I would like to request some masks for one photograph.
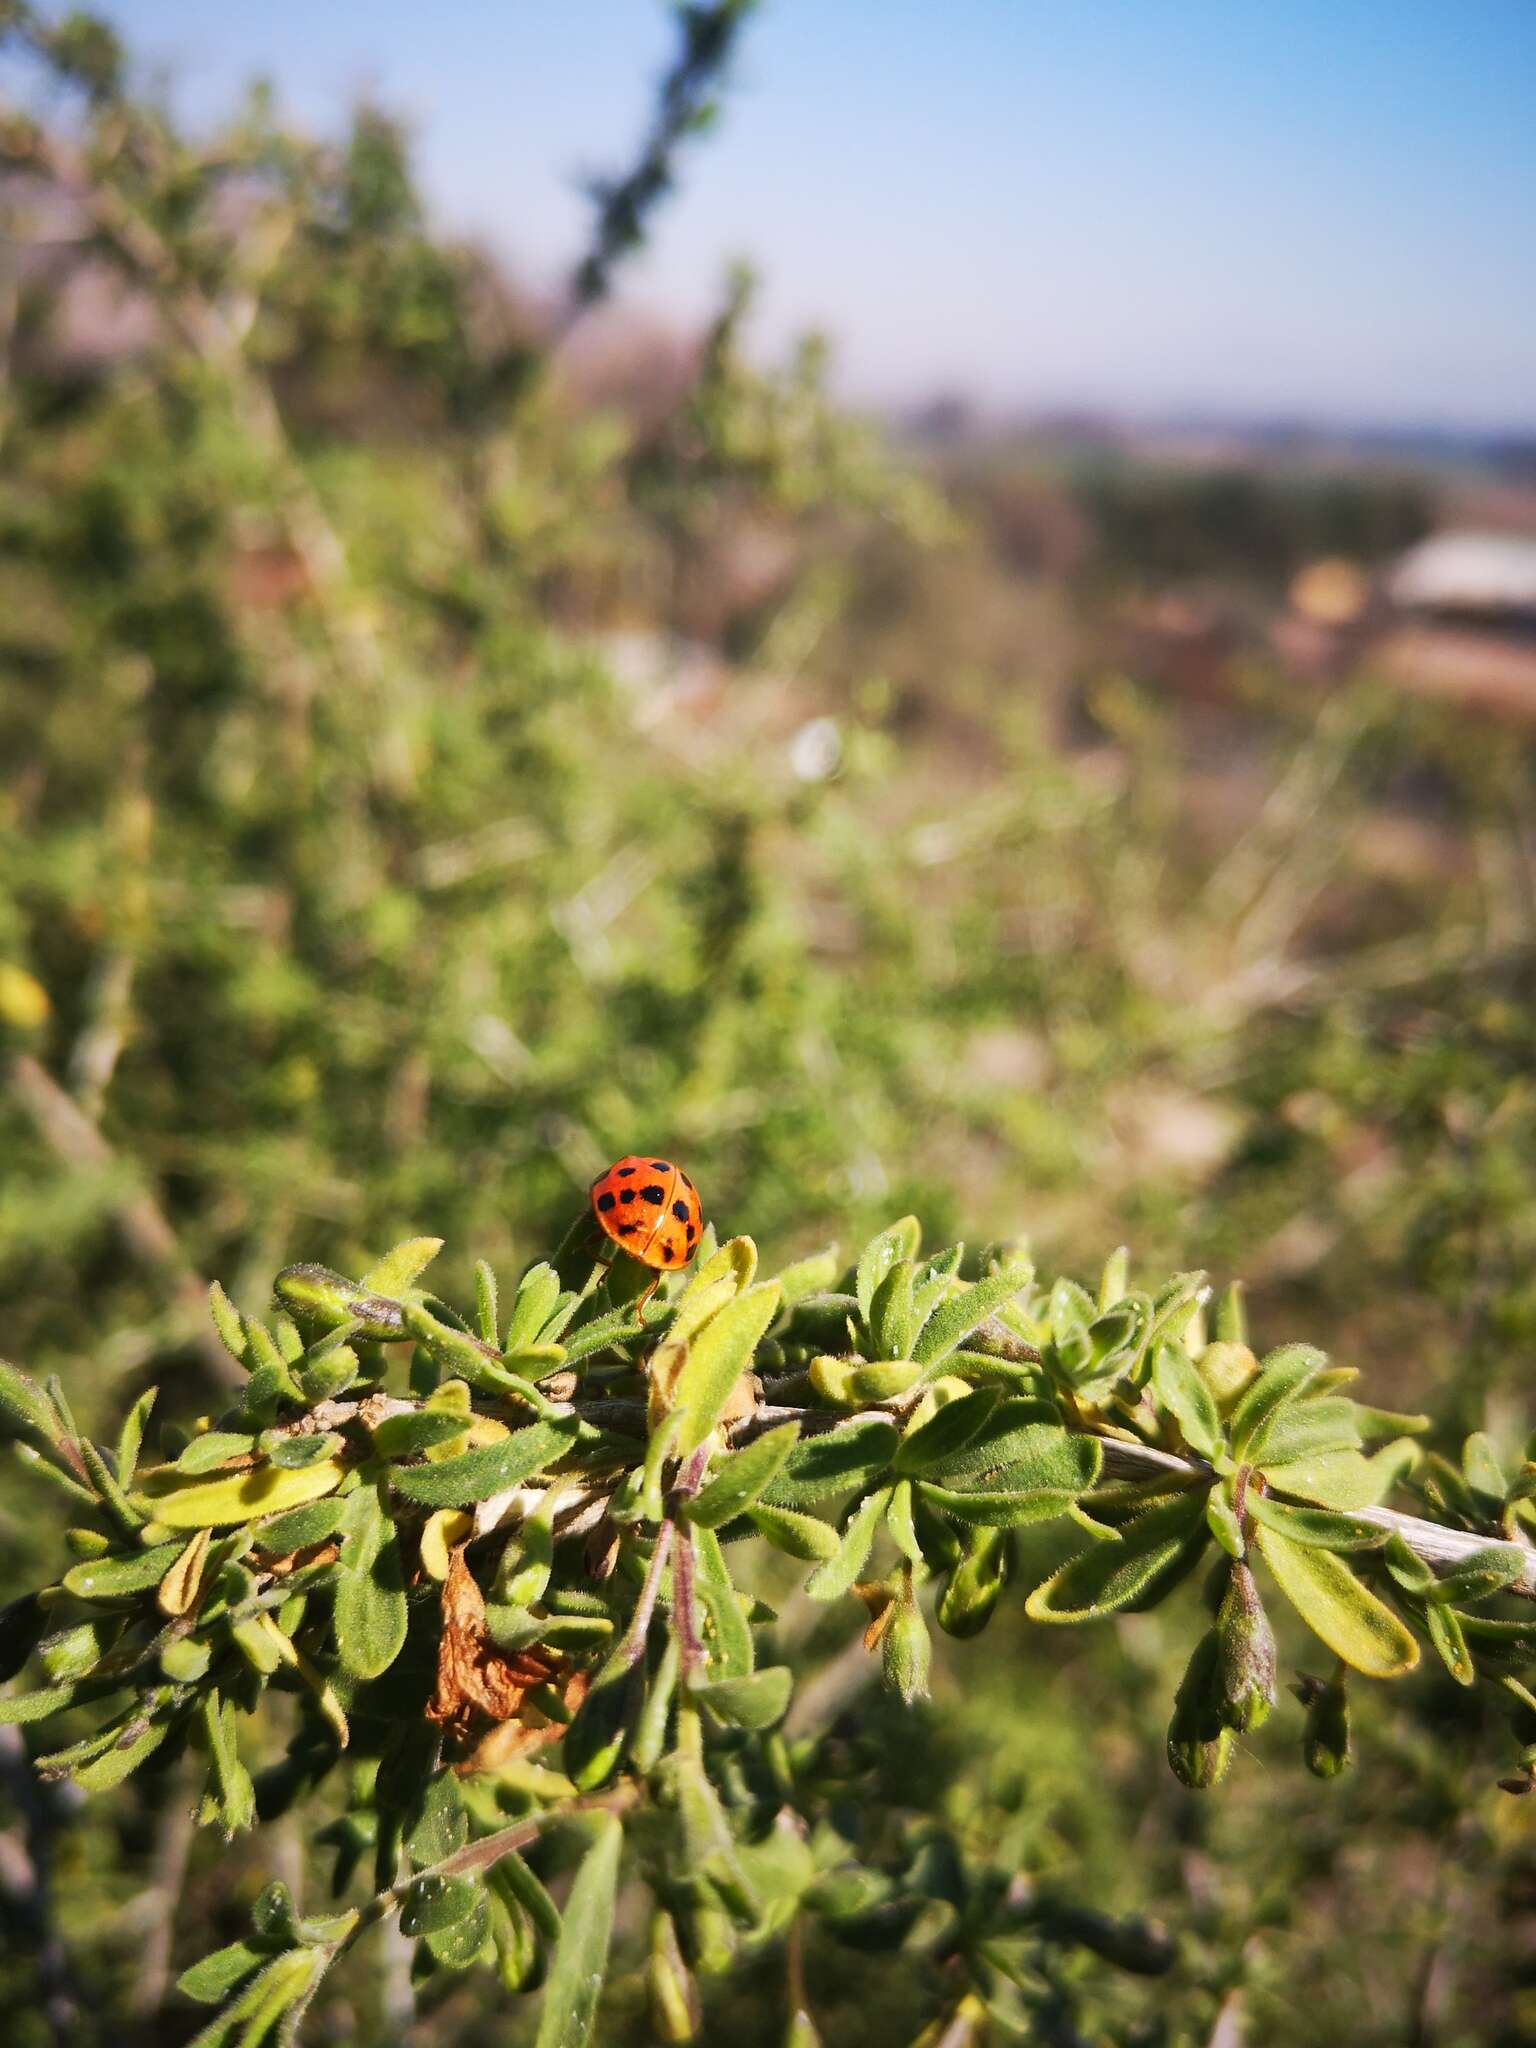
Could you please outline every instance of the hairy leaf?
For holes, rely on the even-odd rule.
[[[154,1521],[168,1527],[182,1529],[240,1524],[312,1501],[336,1490],[347,1470],[340,1458],[330,1457],[294,1471],[265,1464],[215,1480],[189,1482],[184,1475],[169,1470],[146,1476],[137,1490],[148,1502]]]
[[[1037,1622],[1076,1623],[1095,1619],[1162,1594],[1195,1564],[1208,1539],[1203,1490],[1192,1489],[1135,1517],[1112,1543],[1094,1543],[1055,1571],[1027,1597],[1026,1612]]]
[[[1240,1462],[1254,1460],[1256,1441],[1272,1417],[1298,1396],[1327,1364],[1325,1354],[1305,1344],[1292,1344],[1267,1354],[1258,1374],[1241,1397],[1231,1416],[1230,1429],[1234,1457]]]
[[[780,1471],[800,1436],[800,1424],[791,1422],[772,1429],[742,1449],[729,1455],[717,1466],[709,1483],[687,1506],[687,1518],[696,1525],[716,1529],[748,1510]]]
[[[624,1830],[612,1815],[601,1815],[594,1824],[592,1844],[583,1859],[570,1892],[544,1998],[535,2048],[585,2048],[592,2036],[612,1938],[614,1910]]]
[[[1398,1677],[1418,1664],[1418,1648],[1405,1624],[1353,1574],[1335,1553],[1295,1542],[1262,1522],[1255,1531],[1258,1547],[1275,1580],[1307,1625],[1345,1662],[1368,1675],[1381,1678]]]
[[[334,1623],[338,1655],[343,1668],[358,1679],[373,1679],[389,1668],[404,1645],[408,1619],[403,1568],[396,1531],[376,1486],[362,1485],[348,1498],[343,1525],[342,1569],[335,1592]]]
[[[749,1368],[757,1344],[778,1312],[781,1300],[776,1282],[749,1288],[721,1308],[689,1339],[687,1357],[676,1382],[673,1400],[686,1413],[678,1444],[679,1454],[685,1456],[702,1444],[714,1428],[740,1374]]]
[[[1029,1260],[1010,1259],[997,1273],[986,1276],[940,1305],[926,1322],[913,1348],[913,1356],[924,1366],[934,1367],[959,1347],[979,1326],[1027,1285],[1032,1269]]]
[[[388,1480],[393,1491],[408,1501],[430,1507],[461,1506],[481,1500],[522,1482],[568,1453],[579,1433],[579,1423],[573,1417],[529,1424],[503,1439],[436,1463],[391,1467]]]

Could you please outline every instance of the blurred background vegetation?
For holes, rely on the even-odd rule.
[[[662,194],[745,10],[696,9],[637,182],[609,184],[572,301],[554,308],[433,230],[398,126],[371,107],[338,139],[296,134],[258,93],[216,134],[183,133],[89,22],[44,29],[11,9],[19,97],[0,136],[8,252],[0,289],[0,1344],[29,1373],[57,1372],[98,1434],[151,1381],[172,1413],[216,1404],[222,1381],[201,1303],[215,1274],[238,1299],[297,1257],[356,1271],[397,1236],[442,1233],[450,1295],[482,1255],[508,1275],[549,1247],[610,1157],[655,1147],[685,1159],[722,1230],[751,1230],[774,1262],[917,1209],[937,1237],[1028,1235],[1045,1269],[1093,1273],[1108,1250],[1245,1278],[1261,1342],[1307,1334],[1365,1372],[1367,1397],[1517,1446],[1536,1319],[1536,650],[1529,607],[1414,589],[1409,549],[1444,528],[1536,533],[1536,468],[1528,448],[1454,453],[1136,435],[1084,421],[984,431],[954,404],[879,427],[830,401],[819,340],[765,365],[752,345],[752,280],[733,276],[707,333],[665,336],[586,309]],[[1183,1629],[1151,1614],[1061,1643],[1000,1621],[980,1645],[946,1644],[932,1704],[914,1716],[844,1680],[841,1732],[862,1797],[947,1815],[1042,1889],[1161,1917],[1180,1945],[1170,1976],[1120,1982],[1083,1950],[1085,2040],[1112,2042],[1501,2044],[1536,2041],[1536,1861],[1526,1806],[1495,1794],[1475,1701],[1431,1674],[1368,1708],[1358,1770],[1331,1788],[1243,1761],[1218,1797],[1186,1794],[1162,1769],[1163,1715]],[[72,1899],[67,1959],[12,1896],[0,1986],[19,2046],[183,2039],[196,2023],[154,2015],[166,1972],[233,1931],[268,1867],[244,1847],[185,1841],[175,1789],[139,1780],[96,1810],[52,1814],[54,1881]],[[922,2008],[899,1958],[809,1953],[806,1982],[828,2042],[887,2041]],[[0,1501],[6,1597],[56,1555],[54,1502],[17,1474]],[[707,2038],[775,2041],[783,2016],[767,1961],[713,1993]],[[424,2044],[519,2039],[487,1985],[459,1979],[410,2037]],[[365,1972],[323,2019],[334,2039],[393,2040]],[[32,1821],[11,1755],[0,1812],[21,1834]],[[621,1984],[610,2038],[644,2038]]]

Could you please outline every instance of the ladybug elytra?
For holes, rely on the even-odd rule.
[[[695,1185],[679,1167],[663,1159],[634,1155],[616,1161],[591,1186],[591,1204],[598,1226],[614,1245],[655,1272],[656,1277],[642,1302],[650,1297],[663,1272],[680,1269],[694,1256],[703,1227],[701,1204]]]

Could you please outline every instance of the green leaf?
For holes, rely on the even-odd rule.
[[[804,1258],[783,1269],[776,1277],[780,1286],[785,1308],[791,1308],[809,1294],[821,1292],[831,1287],[839,1272],[838,1247],[834,1244],[817,1253]]]
[[[612,1815],[602,1815],[595,1823],[592,1845],[580,1865],[568,1899],[548,1981],[536,2039],[536,2048],[584,2048],[591,2041],[612,1938],[614,1910],[623,1840],[622,1826]]]
[[[379,1487],[364,1484],[348,1497],[343,1524],[342,1567],[335,1591],[334,1624],[338,1656],[343,1669],[358,1679],[374,1679],[390,1667],[405,1644],[408,1616],[403,1567],[395,1527],[386,1510]]]
[[[1248,1460],[1265,1471],[1276,1473],[1276,1484],[1284,1485],[1283,1468],[1292,1463],[1341,1451],[1359,1450],[1361,1441],[1355,1415],[1355,1403],[1343,1396],[1306,1396],[1283,1405],[1255,1435],[1248,1452]]]
[[[860,1359],[818,1355],[808,1366],[808,1377],[817,1394],[826,1402],[850,1409],[884,1402],[900,1396],[917,1385],[924,1370],[910,1360],[867,1363]]]
[[[940,1305],[925,1324],[912,1350],[917,1362],[931,1368],[944,1360],[1028,1283],[1033,1268],[1027,1259],[1011,1259],[996,1273],[984,1277]]]
[[[0,1725],[22,1725],[50,1718],[71,1704],[82,1689],[77,1680],[66,1683],[0,1698]]]
[[[1463,1447],[1462,1468],[1468,1485],[1489,1502],[1500,1503],[1505,1499],[1509,1484],[1490,1438],[1485,1433],[1479,1432],[1468,1436]]]
[[[488,1262],[482,1259],[476,1263],[476,1311],[478,1332],[482,1339],[494,1347],[499,1347],[500,1341],[498,1288],[495,1272]]]
[[[93,1510],[98,1506],[97,1494],[71,1475],[74,1469],[61,1450],[51,1444],[45,1452],[30,1442],[18,1440],[13,1443],[14,1454],[25,1469],[44,1479],[70,1497],[72,1502],[83,1502]]]
[[[241,1316],[219,1283],[216,1279],[211,1285],[209,1293],[209,1309],[218,1336],[226,1349],[237,1362],[244,1362],[248,1347]]]
[[[254,1453],[257,1441],[255,1433],[210,1430],[191,1438],[175,1460],[175,1470],[188,1475],[199,1476],[211,1472],[239,1457],[247,1457]]]
[[[888,1504],[890,1489],[881,1487],[864,1498],[848,1521],[835,1554],[810,1574],[805,1583],[805,1591],[812,1600],[828,1603],[848,1593],[863,1571]]]
[[[615,1344],[631,1343],[642,1335],[642,1325],[637,1322],[635,1308],[631,1305],[626,1305],[567,1330],[561,1340],[567,1363],[574,1365]]]
[[[41,1388],[15,1367],[0,1359],[0,1422],[13,1431],[51,1446],[57,1443],[61,1434],[58,1418]]]
[[[781,1298],[776,1281],[748,1288],[716,1312],[688,1341],[688,1354],[675,1386],[674,1401],[686,1414],[678,1445],[679,1454],[685,1457],[709,1437],[740,1374],[750,1366],[757,1344],[778,1312]]]
[[[548,1941],[558,1940],[561,1929],[560,1915],[549,1893],[521,1855],[514,1851],[499,1859],[488,1875],[488,1881],[526,1912],[537,1931]]]
[[[1482,1600],[1513,1584],[1536,1562],[1536,1555],[1521,1543],[1489,1544],[1469,1554],[1438,1578],[1434,1593],[1435,1600],[1458,1605]]]
[[[436,1463],[391,1467],[388,1480],[393,1491],[408,1501],[433,1508],[465,1505],[487,1498],[523,1481],[569,1452],[580,1431],[574,1416],[553,1421],[532,1423],[513,1432],[509,1437]]]
[[[888,1468],[898,1439],[895,1423],[869,1416],[802,1439],[792,1450],[777,1478],[763,1491],[762,1504],[798,1510],[830,1495],[862,1488]]]
[[[445,1969],[462,1970],[485,1958],[491,1927],[490,1900],[483,1886],[476,1884],[469,1913],[445,1927],[427,1932],[423,1937],[424,1944],[436,1964]]]
[[[892,1262],[876,1288],[871,1303],[869,1326],[876,1358],[880,1360],[904,1360],[909,1356],[914,1334],[913,1287],[914,1263],[909,1257]]]
[[[748,1512],[748,1519],[764,1539],[786,1554],[802,1561],[819,1562],[836,1555],[839,1545],[838,1533],[825,1521],[817,1517],[757,1502]]]
[[[182,1994],[204,2004],[218,2003],[272,1958],[272,1944],[259,1945],[242,1940],[224,1947],[194,1964],[180,1976],[176,1987]]]
[[[904,1478],[889,1488],[886,1516],[886,1528],[897,1548],[910,1565],[926,1568],[926,1561],[917,1533],[914,1509],[913,1482]]]
[[[1419,1453],[1409,1440],[1387,1446],[1368,1457],[1357,1451],[1343,1450],[1297,1459],[1275,1469],[1270,1479],[1271,1487],[1315,1504],[1345,1512],[1378,1505],[1395,1482],[1415,1461]]]
[[[402,1932],[413,1938],[442,1931],[455,1925],[472,1914],[483,1895],[480,1883],[470,1878],[437,1875],[430,1872],[414,1880],[407,1891],[401,1908],[400,1923]]]
[[[405,1240],[398,1244],[362,1276],[358,1284],[362,1290],[387,1296],[396,1296],[409,1288],[439,1253],[444,1240],[424,1237]]]
[[[257,1546],[269,1556],[283,1556],[324,1542],[340,1528],[345,1512],[345,1501],[334,1495],[257,1523],[254,1534]]]
[[[1213,1395],[1181,1346],[1161,1343],[1154,1350],[1151,1381],[1154,1394],[1177,1423],[1186,1444],[1201,1457],[1214,1460],[1225,1448],[1225,1440]]]
[[[1097,1438],[1081,1436],[1047,1423],[1034,1423],[1027,1432],[1032,1440],[1018,1461],[990,1476],[985,1487],[941,1487],[924,1478],[917,1485],[927,1502],[955,1520],[986,1528],[1022,1528],[1026,1522],[1051,1522],[1071,1509],[1079,1496],[1097,1482],[1105,1458]]]
[[[908,1215],[881,1232],[867,1244],[857,1263],[855,1288],[859,1313],[865,1324],[869,1325],[876,1291],[892,1267],[904,1258],[915,1258],[920,1242],[920,1225],[915,1217]]]
[[[1298,1396],[1326,1365],[1326,1355],[1310,1346],[1295,1343],[1267,1354],[1259,1372],[1240,1399],[1230,1418],[1230,1431],[1234,1457],[1240,1462],[1252,1460],[1254,1441],[1273,1415]]]
[[[561,1293],[559,1277],[553,1266],[542,1262],[531,1267],[521,1278],[513,1303],[504,1349],[510,1352],[537,1341],[555,1312]]]
[[[710,1528],[695,1528],[686,1533],[692,1542],[696,1561],[696,1584],[714,1632],[710,1661],[720,1677],[744,1677],[753,1671],[754,1642],[718,1538]]]
[[[1242,1529],[1231,1502],[1223,1491],[1213,1487],[1207,1496],[1205,1512],[1207,1523],[1217,1542],[1235,1560],[1245,1556],[1246,1544]]]
[[[215,1480],[187,1483],[185,1476],[172,1471],[143,1479],[138,1492],[147,1499],[154,1522],[168,1527],[184,1529],[236,1525],[312,1501],[336,1490],[345,1474],[345,1466],[334,1456],[302,1469],[287,1471],[265,1464]]]
[[[793,1673],[785,1665],[765,1668],[745,1677],[725,1679],[697,1688],[695,1696],[713,1713],[729,1725],[760,1732],[777,1725],[787,1710],[793,1689]]]
[[[892,1469],[905,1476],[946,1476],[946,1470],[980,1434],[999,1402],[996,1388],[985,1388],[946,1403],[915,1429],[909,1428],[896,1448]]]
[[[1098,1481],[1102,1467],[1103,1449],[1098,1438],[1062,1427],[1059,1423],[1023,1419],[1024,1413],[1035,1414],[1037,1403],[1003,1401],[977,1440],[945,1463],[944,1485],[962,1495],[1061,1496],[1059,1512]]]
[[[83,1790],[90,1793],[106,1791],[125,1781],[165,1740],[170,1731],[169,1721],[156,1718],[130,1736],[126,1730],[104,1753],[68,1771],[72,1781]]]
[[[1151,1603],[1194,1566],[1209,1537],[1203,1489],[1192,1489],[1135,1517],[1112,1543],[1094,1543],[1059,1568],[1033,1590],[1024,1606],[1029,1617],[1039,1622],[1078,1623],[1095,1619],[1138,1603]]]
[[[282,1470],[302,1470],[336,1454],[342,1447],[342,1438],[334,1433],[297,1434],[278,1430],[265,1432],[259,1441],[259,1449],[271,1464]]]
[[[142,1394],[130,1410],[121,1430],[115,1454],[116,1477],[120,1486],[126,1489],[132,1485],[142,1443],[144,1428],[156,1399],[158,1389],[151,1387]]]
[[[452,1769],[446,1766],[434,1772],[413,1800],[413,1810],[403,1846],[412,1866],[418,1870],[436,1864],[467,1844],[469,1828],[462,1787]]]
[[[1394,1531],[1387,1540],[1384,1557],[1387,1568],[1394,1580],[1410,1594],[1418,1598],[1427,1598],[1434,1590],[1436,1583],[1435,1575],[1430,1565],[1411,1548],[1399,1532]]]
[[[1430,1640],[1452,1678],[1461,1686],[1470,1687],[1476,1683],[1476,1671],[1467,1643],[1456,1614],[1447,1606],[1432,1601],[1425,1609],[1424,1619]]]
[[[373,1445],[380,1456],[392,1460],[416,1456],[431,1446],[463,1434],[469,1419],[462,1412],[420,1407],[412,1412],[389,1415],[372,1429]]]
[[[1326,1508],[1296,1506],[1253,1489],[1249,1490],[1246,1503],[1249,1515],[1294,1541],[1333,1551],[1354,1552],[1379,1548],[1386,1540],[1386,1531],[1361,1517]]]
[[[141,1551],[93,1560],[74,1566],[64,1576],[63,1583],[67,1591],[84,1600],[113,1600],[128,1597],[157,1585],[186,1547],[186,1538]]]
[[[320,1948],[290,1949],[270,1960],[234,2001],[197,2034],[187,2048],[263,2048],[263,2044],[274,2041],[285,2016],[305,1998],[318,1972],[325,1967],[326,1955]]]
[[[1053,1403],[1028,1396],[1015,1395],[995,1402],[990,1413],[982,1416],[981,1427],[973,1437],[937,1460],[923,1476],[946,1486],[988,1488],[996,1476],[1019,1464],[1028,1465],[1038,1454],[1041,1444],[1040,1429],[1060,1430],[1059,1414]],[[975,1397],[967,1396],[935,1412],[934,1420]],[[989,1396],[997,1390],[990,1388],[981,1391]]]
[[[1256,1530],[1257,1545],[1277,1584],[1313,1632],[1346,1663],[1372,1677],[1398,1677],[1418,1664],[1418,1648],[1404,1623],[1357,1578],[1335,1553],[1292,1541],[1273,1527],[1260,1523]]]
[[[710,1481],[686,1507],[687,1519],[699,1526],[716,1529],[748,1510],[778,1474],[801,1435],[799,1422],[790,1422],[772,1429],[742,1449],[729,1455],[717,1466]]]

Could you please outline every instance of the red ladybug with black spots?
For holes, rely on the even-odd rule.
[[[667,1160],[634,1155],[618,1160],[593,1182],[590,1201],[598,1226],[614,1245],[655,1272],[650,1286],[637,1302],[637,1315],[654,1292],[663,1273],[684,1267],[696,1250],[703,1226],[700,1200],[694,1184],[680,1168]]]

